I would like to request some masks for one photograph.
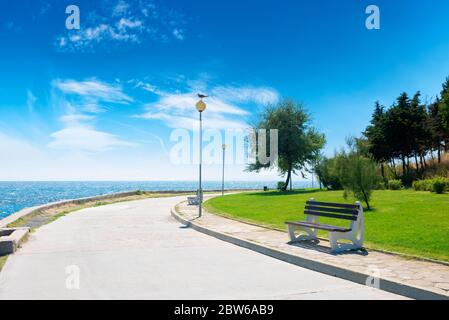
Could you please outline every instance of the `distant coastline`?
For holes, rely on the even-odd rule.
[[[47,182],[19,181],[15,182],[0,182],[0,219],[4,218],[22,209],[59,201],[65,200],[104,195],[121,192],[140,190],[149,191],[189,191],[198,189],[196,181],[128,181],[119,181],[115,182],[111,181],[95,181]],[[276,181],[229,181],[225,183],[225,188],[229,190],[244,189],[263,189],[264,185],[272,189],[276,187]],[[204,181],[203,186],[204,190],[217,190],[221,189],[221,181]],[[304,181],[292,182],[295,188],[311,187],[311,183]]]

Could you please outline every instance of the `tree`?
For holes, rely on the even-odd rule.
[[[342,187],[338,173],[337,162],[338,164],[338,159],[332,158],[321,157],[318,161],[315,167],[315,172],[317,176],[320,183],[325,188],[329,190],[341,190]]]
[[[307,168],[312,166],[313,162],[319,157],[319,152],[323,147],[325,143],[325,137],[310,125],[311,120],[303,105],[292,100],[284,100],[275,105],[267,106],[262,113],[255,127],[256,136],[258,140],[258,129],[268,130],[273,129],[278,129],[278,156],[277,161],[263,164],[257,159],[255,163],[248,166],[246,171],[254,171],[258,172],[263,169],[268,169],[276,166],[281,175],[287,175],[285,185],[282,191],[286,190],[293,174],[299,172],[303,175]],[[266,148],[271,156],[269,138],[266,138]]]
[[[442,128],[444,129],[444,138],[443,136],[444,141],[445,151],[449,151],[449,77],[448,77],[443,85],[443,88],[441,92],[441,95],[439,103],[439,116],[441,120],[442,124]]]
[[[428,110],[428,123],[427,125],[430,131],[431,136],[428,148],[432,151],[437,151],[438,163],[441,163],[441,151],[443,146],[443,142],[445,138],[445,131],[443,127],[443,121],[441,117],[441,113],[439,112],[441,104],[439,98],[437,98],[436,101],[429,105]]]
[[[382,178],[385,180],[385,175],[384,164],[392,159],[392,152],[388,139],[387,141],[386,118],[385,108],[381,106],[379,102],[376,102],[374,111],[372,117],[371,123],[364,132],[364,136],[367,138],[368,152],[380,165]]]
[[[361,155],[354,147],[353,142],[349,141],[348,144],[350,149],[349,152],[343,151],[337,156],[340,158],[339,172],[340,180],[345,191],[345,195],[348,193],[352,193],[356,199],[365,202],[368,210],[371,210],[370,202],[372,191],[375,187],[378,180],[377,174],[376,163],[373,159]]]

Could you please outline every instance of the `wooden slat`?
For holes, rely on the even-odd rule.
[[[317,206],[335,207],[342,208],[356,209],[360,208],[356,205],[352,204],[350,204],[332,203],[328,202],[308,201],[307,201],[306,204]]]
[[[324,207],[316,206],[306,205],[305,209],[308,210],[317,211],[321,211],[335,213],[349,214],[354,215],[358,215],[358,210],[350,209],[336,208]]]
[[[312,228],[329,231],[343,232],[347,232],[351,231],[351,229],[337,226],[334,226],[322,224],[317,224],[305,222],[284,222],[287,224]]]
[[[355,221],[357,220],[357,216],[353,215],[336,214],[330,213],[321,212],[315,211],[306,210],[303,212],[307,215],[310,215],[328,217],[338,219],[350,220]]]

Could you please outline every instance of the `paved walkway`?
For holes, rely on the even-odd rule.
[[[384,280],[407,285],[430,292],[449,297],[449,266],[426,261],[406,259],[400,256],[373,251],[368,253],[354,252],[335,255],[330,253],[328,241],[320,241],[319,245],[303,243],[291,245],[287,233],[273,230],[225,218],[205,212],[201,219],[197,219],[198,211],[197,206],[188,206],[185,202],[177,207],[177,212],[187,220],[191,221],[200,226],[241,239],[246,240],[295,256],[356,272],[362,274],[375,275]]]
[[[173,197],[142,200],[86,209],[72,213],[38,229],[15,255],[10,256],[0,276],[0,299],[295,299],[396,299],[402,297],[295,266],[216,239],[182,226],[170,216],[170,209],[186,197]],[[79,289],[76,289],[77,275],[79,275]],[[203,221],[211,221],[210,217]]]

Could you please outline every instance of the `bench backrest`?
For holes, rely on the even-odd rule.
[[[307,215],[328,217],[331,218],[348,220],[355,221],[357,220],[360,208],[359,205],[353,204],[342,204],[336,203],[320,202],[312,200],[308,200],[306,204],[304,213]]]

